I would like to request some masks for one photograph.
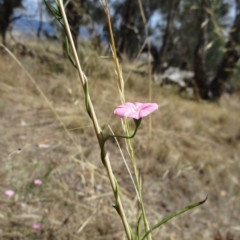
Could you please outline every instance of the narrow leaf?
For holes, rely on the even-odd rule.
[[[137,240],[140,240],[140,223],[142,218],[142,214],[140,214],[138,218],[137,225],[136,234],[137,232]]]
[[[45,0],[44,1],[44,2],[49,11],[50,11],[55,18],[57,18],[61,17],[60,12],[54,7]]]
[[[128,224],[128,229],[131,236],[131,238],[129,239],[134,240],[134,235],[132,230],[130,226]]]
[[[116,189],[115,192],[115,206],[118,212],[119,212],[119,187],[117,181],[118,180],[114,177]]]
[[[88,102],[89,97],[89,93],[88,82],[86,82],[85,85],[85,106],[88,114],[91,119],[91,112],[89,106],[89,100]]]
[[[72,59],[70,53],[70,49],[69,45],[68,38],[69,37],[65,36],[65,41],[67,54],[70,61],[73,66],[77,69],[77,67],[73,60]]]
[[[204,200],[197,203],[192,204],[187,206],[180,210],[179,210],[172,214],[168,216],[154,226],[146,233],[142,239],[143,240],[154,230],[163,224],[167,222],[171,219],[183,213],[200,205],[206,202],[207,198],[207,196]]]

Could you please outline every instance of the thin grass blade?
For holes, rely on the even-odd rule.
[[[171,219],[183,213],[200,205],[206,202],[207,198],[207,197],[202,201],[198,202],[187,206],[183,208],[168,216],[161,221],[159,222],[154,226],[146,233],[142,239],[143,240],[154,230],[163,224],[167,222]]]
[[[140,214],[138,218],[136,232],[137,236],[137,240],[140,240],[140,225],[142,217],[142,214]]]

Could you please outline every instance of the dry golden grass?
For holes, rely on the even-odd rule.
[[[35,54],[34,58],[17,56],[45,94],[72,135],[74,142],[69,138],[40,94],[18,65],[5,52],[0,59],[0,136],[1,163],[0,174],[1,185],[0,224],[0,235],[4,239],[105,239],[126,239],[120,220],[111,205],[114,200],[107,176],[100,159],[98,145],[92,127],[85,110],[83,93],[77,75],[70,63],[61,58],[57,47],[50,43],[43,42],[37,43],[28,43]],[[240,166],[240,113],[239,96],[223,96],[219,104],[202,102],[198,103],[191,99],[181,97],[172,90],[161,89],[153,83],[152,88],[153,93],[152,100],[162,106],[152,116],[152,138],[148,137],[148,118],[144,119],[136,137],[133,141],[139,167],[143,176],[143,192],[147,214],[152,225],[165,216],[191,203],[203,200],[208,194],[208,199],[205,204],[172,220],[153,233],[153,239],[172,240],[216,240],[218,231],[224,237],[229,231],[236,239],[240,234],[240,180],[239,176]],[[101,125],[109,124],[116,133],[122,133],[120,121],[113,116],[113,109],[120,104],[113,62],[109,59],[99,58],[86,41],[85,48],[80,49],[83,68],[90,80],[89,87],[93,102]],[[111,156],[112,165],[120,186],[125,210],[130,223],[135,224],[138,212],[134,189],[116,144],[111,142],[106,144]],[[148,102],[147,79],[133,73],[127,83],[125,93],[127,101]],[[13,189],[17,193],[9,199],[3,192],[8,189]],[[42,230],[33,230],[32,225],[37,222],[42,222]],[[124,75],[127,75],[130,63],[122,63]],[[35,186],[32,181],[39,178],[43,180],[42,186]],[[121,139],[120,144],[126,157],[125,143]],[[44,143],[46,148],[42,148]]]

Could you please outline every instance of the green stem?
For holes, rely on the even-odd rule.
[[[142,118],[141,120],[141,118],[137,120],[134,119],[135,125],[135,129],[132,135],[130,136],[113,135],[108,135],[108,136],[104,138],[102,134],[103,141],[102,139],[101,150],[101,159],[105,167],[104,157],[105,155],[104,147],[106,142],[109,138],[119,138],[132,139],[136,134],[139,127],[141,123]],[[86,107],[87,109],[87,104]]]
[[[140,205],[142,213],[143,219],[145,230],[147,233],[150,229],[149,225],[148,223],[146,214],[145,210],[144,205],[142,194],[142,188],[141,179],[142,178],[138,177],[137,186],[138,186],[138,190],[140,197]],[[151,235],[148,235],[148,239],[150,240],[152,239]]]
[[[128,142],[130,149],[131,157],[133,165],[134,171],[134,172],[136,179],[137,190],[139,198],[139,203],[140,209],[142,213],[142,217],[144,225],[145,232],[148,232],[150,228],[148,222],[144,206],[142,194],[141,180],[138,172],[137,167],[134,151],[132,144],[131,139],[129,139],[129,144]],[[129,135],[129,125],[128,121],[126,121],[128,133]],[[148,240],[150,240],[152,239],[150,235],[148,236]]]

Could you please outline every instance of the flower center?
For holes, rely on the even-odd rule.
[[[131,112],[138,112],[139,110],[139,108],[137,107],[132,107],[131,110]]]

